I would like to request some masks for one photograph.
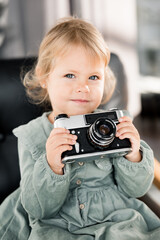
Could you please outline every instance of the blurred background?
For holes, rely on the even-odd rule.
[[[39,45],[45,33],[55,24],[57,19],[71,15],[75,15],[81,18],[88,20],[96,26],[102,34],[108,44],[110,51],[118,55],[123,64],[126,73],[127,79],[128,100],[127,107],[134,118],[134,122],[140,133],[142,139],[146,140],[154,150],[155,157],[160,161],[160,0],[120,0],[30,0],[0,0],[0,60],[7,59],[15,59],[33,57],[37,56]]]

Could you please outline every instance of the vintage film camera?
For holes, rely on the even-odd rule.
[[[62,127],[70,130],[70,133],[77,135],[77,139],[76,143],[71,151],[67,151],[62,154],[62,162],[64,163],[69,162],[95,160],[99,156],[103,157],[105,154],[109,157],[117,157],[125,155],[132,150],[130,141],[127,139],[120,140],[119,138],[115,137],[116,133],[116,126],[119,122],[118,121],[119,118],[128,114],[127,110],[121,110],[115,109],[113,110],[93,113],[89,114],[81,115],[77,115],[68,117],[66,114],[61,114],[56,117],[54,125],[55,128]]]

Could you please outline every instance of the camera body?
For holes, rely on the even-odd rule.
[[[106,155],[109,157],[117,157],[125,155],[131,151],[131,144],[129,139],[125,139],[121,140],[115,136],[116,134],[116,127],[119,122],[118,119],[123,116],[129,115],[127,111],[123,110],[113,109],[113,110],[91,113],[92,114],[77,115],[68,117],[66,114],[61,114],[56,117],[54,124],[54,128],[65,128],[71,131],[70,133],[77,135],[77,139],[76,143],[71,151],[65,151],[62,155],[62,162],[64,163],[69,162],[95,160],[99,155],[102,159]]]

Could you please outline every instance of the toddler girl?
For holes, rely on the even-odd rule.
[[[62,153],[71,150],[76,142],[77,137],[64,128],[54,128],[54,120],[57,115],[63,113],[69,116],[95,112],[100,105],[107,102],[111,96],[114,89],[115,81],[108,67],[110,53],[100,33],[88,22],[74,18],[68,18],[62,20],[48,32],[41,44],[36,67],[25,76],[24,81],[29,96],[37,103],[50,104],[53,110],[45,113],[40,117],[14,130],[14,134],[18,137],[18,143],[21,177],[20,188],[7,198],[2,205],[0,211],[5,217],[1,217],[0,234],[1,239],[31,239],[35,240],[39,239],[72,240],[70,239],[87,240],[142,239],[149,240],[160,239],[160,220],[147,206],[136,198],[145,194],[151,185],[153,178],[153,154],[151,149],[144,141],[140,141],[139,134],[129,117],[125,116],[119,119],[116,136],[121,139],[129,138],[131,143],[132,151],[124,157],[110,158],[106,155],[102,160],[99,155],[96,160],[63,164],[62,159]]]

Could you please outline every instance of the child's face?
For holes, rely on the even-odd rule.
[[[47,81],[47,88],[53,110],[54,117],[59,114],[64,113],[68,114],[69,116],[74,115],[90,113],[94,111],[100,104],[103,96],[104,86],[104,78],[105,64],[103,60],[96,59],[92,59],[90,55],[86,51],[83,47],[76,46],[69,50],[67,54],[62,57],[57,59],[56,64]]]

